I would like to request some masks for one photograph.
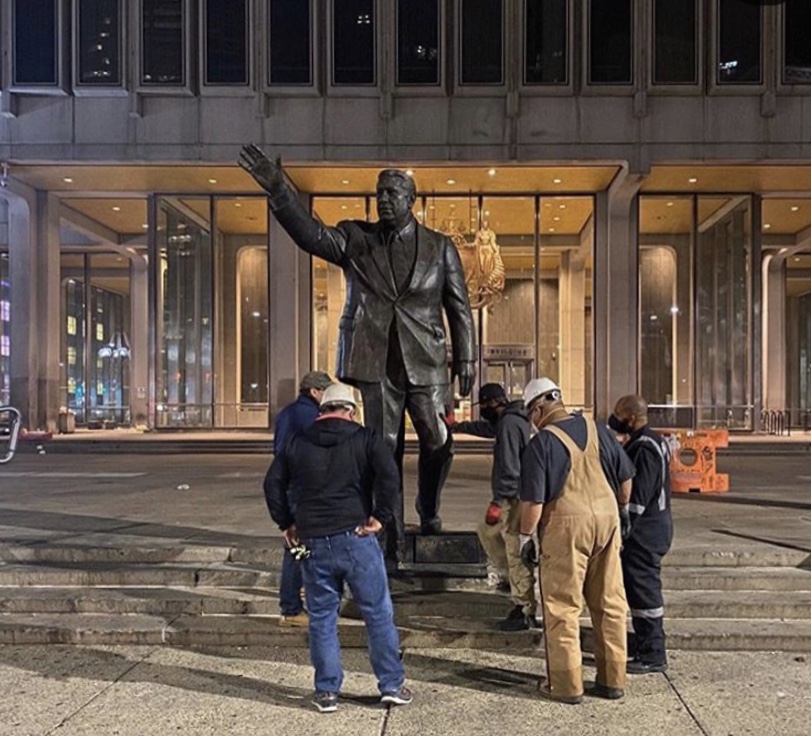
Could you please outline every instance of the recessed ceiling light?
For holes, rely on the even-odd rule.
[[[492,177],[496,175],[496,169],[492,168],[487,171],[488,175]]]
[[[794,260],[795,262],[799,262],[801,260],[800,257],[794,257]]]
[[[555,178],[551,181],[553,181],[553,184],[561,184],[563,179]]]
[[[218,180],[214,178],[209,178],[208,181],[210,184],[214,184],[218,183]]]
[[[348,206],[344,204],[345,205],[341,205],[340,208],[341,210],[345,210],[349,207]]]
[[[238,202],[235,202],[234,206],[238,208],[240,208],[242,207],[242,203]]]
[[[688,179],[688,183],[692,183],[691,184],[697,183],[698,179],[696,177],[692,177]]]
[[[405,173],[409,176],[413,176],[414,172],[412,169],[407,169]]]
[[[145,224],[142,224],[142,228],[144,229],[148,229],[148,227],[149,227],[147,223],[143,223]]]
[[[769,229],[771,228],[771,224],[767,223],[766,222],[763,226],[763,229]]]
[[[667,202],[667,207],[671,207],[674,206],[674,202],[670,201],[671,202]]]
[[[342,184],[347,185],[350,183],[350,180],[346,179],[341,180],[341,182]]]
[[[433,205],[429,205],[429,210],[433,210],[435,209],[435,205],[431,204]]]
[[[559,216],[555,216],[553,219],[553,221],[560,221],[560,217]]]
[[[450,185],[452,185],[456,184],[456,180],[451,178],[449,179],[447,179],[446,183]]]
[[[552,207],[552,204],[547,202],[547,203],[544,204],[545,207],[550,208]]]
[[[484,213],[485,216],[489,216],[490,215],[490,211],[489,210],[485,210]]]
[[[66,183],[73,183],[74,180],[72,178],[68,177],[64,177],[63,180]]]
[[[454,203],[450,203],[449,207],[450,209],[454,209],[456,208],[456,204]]]
[[[555,228],[554,227],[550,227],[548,230],[548,232],[555,232]]]
[[[560,204],[559,207],[559,209],[566,209],[567,205],[565,204]]]
[[[790,208],[792,212],[796,212],[799,211],[800,207],[795,205],[796,206],[791,206],[791,208]]]
[[[114,206],[113,205],[112,210],[116,212],[120,212],[121,211],[121,207],[119,206]]]

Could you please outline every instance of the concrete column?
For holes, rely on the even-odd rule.
[[[585,311],[586,281],[585,260],[577,253],[569,251],[562,254],[559,284],[559,323],[560,327],[559,374],[560,385],[567,404],[573,407],[587,405],[585,381],[586,352],[585,348],[586,332]]]
[[[621,172],[608,190],[597,194],[595,204],[594,308],[595,354],[594,362],[595,388],[594,410],[596,417],[605,417],[611,410],[615,401],[620,395],[636,392],[638,371],[638,204],[637,195],[645,175]]]
[[[63,325],[61,302],[60,263],[60,203],[58,197],[46,192],[37,192],[37,210],[38,228],[35,285],[37,308],[37,320],[33,328],[36,332],[34,343],[39,359],[37,376],[38,400],[37,425],[52,431],[56,430],[61,397],[59,385],[61,352],[61,340]]]
[[[22,414],[23,427],[36,428],[39,405],[37,388],[36,310],[36,292],[31,280],[36,271],[36,241],[37,223],[34,217],[36,210],[36,193],[26,188],[14,186],[15,192],[11,188],[1,191],[8,204],[9,250],[9,267],[11,291],[11,369],[10,386],[11,402]]]
[[[269,280],[270,290],[269,327],[271,338],[269,349],[269,374],[270,384],[269,397],[272,422],[280,409],[295,399],[298,393],[298,383],[302,374],[310,370],[312,341],[311,318],[312,307],[311,288],[311,256],[299,250],[271,214],[269,222]]]
[[[763,323],[762,352],[763,377],[762,388],[764,409],[781,409],[787,408],[786,331],[786,320],[785,257],[770,255],[764,257],[762,266],[763,288]]]
[[[131,351],[130,364],[130,406],[133,427],[146,427],[149,419],[148,404],[149,358],[148,354],[149,332],[148,293],[149,286],[148,259],[142,256],[130,255],[131,262],[130,299],[131,321],[129,334]]]

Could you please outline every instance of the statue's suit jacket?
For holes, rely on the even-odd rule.
[[[451,335],[453,362],[474,360],[475,346],[474,325],[459,254],[449,237],[416,223],[416,257],[409,285],[398,293],[380,223],[349,220],[329,228],[313,218],[304,208],[291,188],[286,185],[277,192],[270,192],[271,206],[279,222],[298,246],[307,252],[342,267],[346,280],[346,300],[341,320],[336,374],[344,383],[379,382],[385,377],[391,327],[394,321],[409,382],[414,385],[439,385],[449,383],[445,327],[442,312],[444,308]]]

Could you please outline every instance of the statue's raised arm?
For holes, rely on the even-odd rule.
[[[261,148],[254,144],[247,144],[241,150],[238,163],[245,170],[271,195],[277,194],[284,184],[284,174],[280,156],[276,156],[274,160],[267,156]]]

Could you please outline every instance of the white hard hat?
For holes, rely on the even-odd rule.
[[[559,386],[550,379],[546,377],[531,379],[524,388],[523,393],[523,401],[525,407],[529,407],[532,402],[538,398],[556,391],[558,395],[551,397],[559,400],[562,395]]]
[[[324,391],[319,406],[324,407],[328,405],[342,405],[357,408],[357,403],[354,391],[352,387],[346,384],[340,383],[335,383],[328,386]]]

